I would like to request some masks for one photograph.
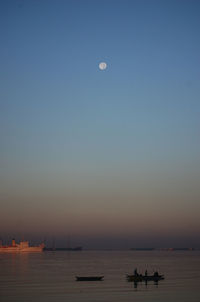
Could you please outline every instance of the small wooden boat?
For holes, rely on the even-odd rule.
[[[76,276],[76,281],[102,281],[104,277],[105,276]]]
[[[164,275],[126,275],[127,279],[127,281],[132,282],[138,282],[147,281],[145,282],[149,281],[153,281],[158,282],[156,281],[164,280]]]

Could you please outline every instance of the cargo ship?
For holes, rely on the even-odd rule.
[[[21,241],[19,244],[15,242],[15,239],[12,239],[12,244],[10,245],[0,245],[0,253],[3,252],[7,253],[8,252],[42,252],[45,246],[44,243],[39,244],[41,245],[35,246],[29,246],[29,242],[27,241]]]

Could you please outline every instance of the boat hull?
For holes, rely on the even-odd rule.
[[[18,248],[6,247],[4,248],[0,248],[0,253],[18,253],[33,252],[42,252],[43,250],[43,248],[39,247],[31,247],[22,249]]]
[[[76,281],[102,281],[104,277],[105,276],[92,276],[84,277],[76,276]]]
[[[145,281],[145,282],[149,281],[153,281],[157,282],[161,280],[164,280],[164,276],[162,275],[155,276],[153,275],[145,276],[141,275],[137,276],[133,275],[128,275],[126,276],[128,281],[131,282],[140,282]]]

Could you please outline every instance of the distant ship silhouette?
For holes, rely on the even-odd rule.
[[[45,246],[44,251],[82,251],[83,248],[81,247],[72,247],[74,248],[67,247],[69,248],[61,247],[57,247],[59,248],[54,247],[50,248],[46,247]]]

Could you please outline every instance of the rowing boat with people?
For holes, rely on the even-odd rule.
[[[128,281],[136,282],[147,281],[153,281],[158,282],[156,281],[164,280],[164,275],[157,275],[159,276],[149,275],[150,276],[140,275],[137,276],[133,275],[129,275],[127,274],[126,276]]]

